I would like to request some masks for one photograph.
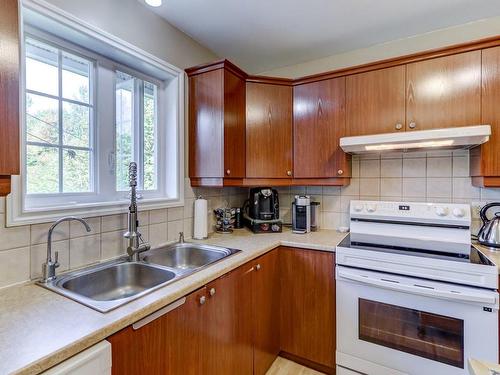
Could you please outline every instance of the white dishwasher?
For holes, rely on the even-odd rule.
[[[41,374],[43,375],[110,375],[112,363],[111,356],[111,344],[105,340],[81,352],[52,368]]]

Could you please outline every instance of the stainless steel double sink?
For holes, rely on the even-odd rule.
[[[142,254],[141,261],[137,262],[130,262],[125,258],[93,266],[77,271],[65,274],[46,284],[40,282],[42,286],[101,312],[106,312],[111,310],[191,274],[240,251],[222,247],[189,243],[177,243],[166,247],[154,249]]]

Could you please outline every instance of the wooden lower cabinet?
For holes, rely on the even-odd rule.
[[[333,253],[282,247],[270,252],[228,273],[185,297],[185,301],[181,305],[139,328],[128,327],[109,337],[108,341],[112,344],[112,374],[117,375],[234,375],[264,375],[280,353],[306,365],[330,373],[334,366],[335,336]]]
[[[281,285],[281,348],[284,356],[327,373],[334,373],[335,361],[335,327],[335,277],[334,273],[335,261],[335,253],[284,247],[280,247]]]

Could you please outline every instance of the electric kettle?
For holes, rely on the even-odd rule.
[[[483,224],[478,234],[478,241],[485,246],[498,247],[500,248],[500,202],[495,202],[484,205],[480,212],[480,216]],[[498,207],[498,211],[494,212],[492,219],[488,219],[487,215],[487,211],[493,207]]]

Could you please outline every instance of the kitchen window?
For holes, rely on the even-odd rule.
[[[182,205],[183,193],[183,72],[138,49],[82,23],[70,28],[75,19],[67,20],[59,13],[46,18],[24,9],[23,83],[22,174],[13,179],[12,193],[7,202],[7,225],[17,225],[47,221],[61,216],[66,211],[84,216],[94,216],[125,211],[128,201],[128,165],[132,160],[138,164],[138,195],[142,208],[149,209]],[[59,27],[58,37],[48,32],[54,29],[54,18],[64,21]]]

